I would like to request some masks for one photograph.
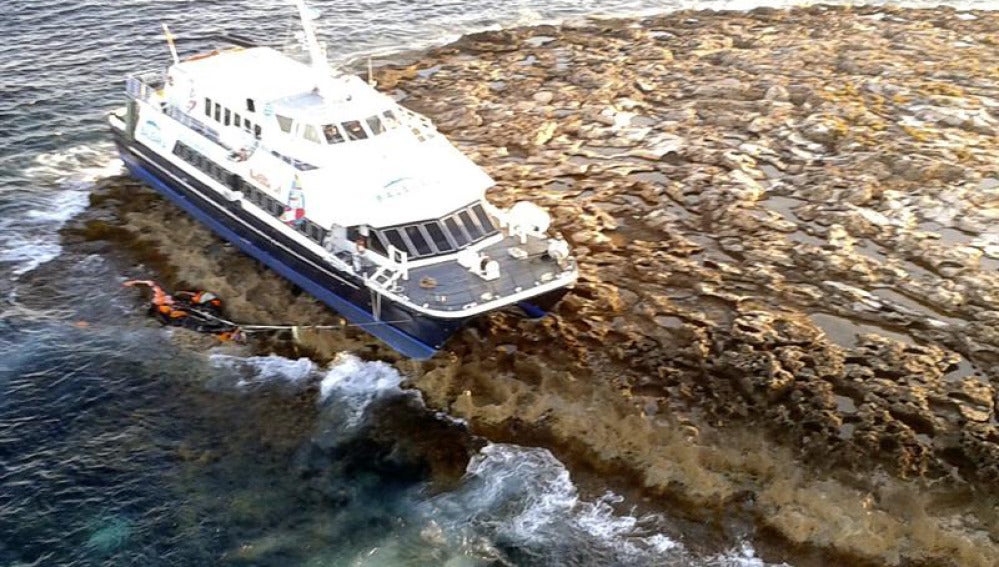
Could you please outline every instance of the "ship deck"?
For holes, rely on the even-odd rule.
[[[486,280],[454,261],[445,262],[416,268],[410,268],[409,279],[399,281],[402,291],[413,303],[437,310],[458,311],[474,304],[482,304],[536,288],[559,277],[563,274],[576,268],[572,260],[564,264],[564,269],[547,254],[547,240],[530,237],[525,245],[513,237],[506,238],[480,251],[491,259],[499,263],[500,277],[492,281]],[[508,251],[513,248],[519,248],[527,253],[526,258],[515,258]]]

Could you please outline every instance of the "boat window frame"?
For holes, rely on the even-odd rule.
[[[497,230],[496,224],[485,209],[482,203],[476,202],[467,209],[471,211],[471,216],[479,223],[479,227],[482,229],[484,234],[488,234]],[[488,222],[489,228],[488,231],[486,225],[483,221],[483,218]]]
[[[474,238],[472,242],[477,242],[486,236],[487,233],[479,223],[470,207],[463,209],[457,213],[468,231],[468,225],[471,224],[475,230],[479,231],[479,236]],[[466,220],[462,215],[468,216],[467,223]],[[468,234],[472,236],[470,229]]]
[[[387,239],[383,238],[381,231],[371,231],[371,237],[369,237],[368,242],[370,249],[371,249],[385,257],[388,257],[388,250],[386,244]]]
[[[435,255],[435,247],[432,242],[424,232],[420,224],[410,224],[403,227],[403,231],[412,246],[411,251],[415,253],[413,257],[417,258],[421,258]],[[423,241],[424,247],[428,252],[421,252],[420,247],[417,242],[410,233],[410,230],[414,230]]]
[[[301,139],[322,146],[323,142],[318,129],[314,124],[308,123],[304,123],[299,129]]]
[[[464,248],[464,247],[474,243],[467,231],[456,214],[452,214],[441,219],[441,221],[456,244],[458,244],[458,249]],[[453,230],[448,225],[448,221],[453,222],[460,232],[460,234],[455,235]],[[464,239],[464,244],[458,241],[459,236]]]
[[[348,141],[362,141],[369,138],[369,134],[363,125],[362,121],[358,120],[348,120],[341,123],[344,131],[347,137]],[[357,125],[357,132],[353,131],[350,126],[352,124]]]
[[[439,253],[444,254],[450,253],[455,251],[458,249],[449,237],[448,232],[441,224],[441,220],[433,220],[422,223],[421,226],[430,238],[430,240]],[[433,226],[438,230],[443,238],[444,243],[446,243],[448,247],[446,250],[441,248],[437,239],[433,235],[428,227],[429,226]]]
[[[385,125],[378,114],[375,114],[365,119],[364,123],[371,136],[374,137],[381,135],[388,131]],[[371,124],[373,120],[379,129],[376,131],[375,127]]]
[[[347,142],[347,140],[340,128],[336,123],[331,123],[322,126],[322,130],[323,136],[326,140],[328,145],[334,145]],[[333,137],[330,136],[328,129],[332,129]]]
[[[280,130],[286,134],[292,135],[296,130],[297,123],[293,118],[278,114],[274,114],[275,119],[278,124]]]
[[[380,231],[385,237],[388,244],[398,249],[408,253],[410,249],[407,240],[404,236],[404,231],[400,231],[400,227],[391,227]],[[389,234],[390,230],[391,231],[398,235],[403,245],[401,247],[394,242]]]

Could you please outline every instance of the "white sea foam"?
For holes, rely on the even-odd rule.
[[[301,358],[294,360],[275,355],[248,357],[241,357],[223,354],[213,354],[209,356],[210,363],[217,368],[231,371],[238,376],[237,386],[242,387],[276,381],[299,383],[314,375],[317,366],[309,358]]]
[[[708,559],[705,564],[709,567],[766,567],[771,564],[764,562],[761,558],[757,557],[755,549],[747,542],[741,542],[737,549],[731,550]],[[779,565],[786,566],[786,562]]]
[[[400,388],[403,378],[396,368],[381,361],[367,362],[351,354],[340,354],[333,363],[320,384],[320,401],[331,407],[331,411],[342,417],[347,428],[353,428],[360,424],[368,407],[375,401],[387,396],[410,395],[419,396],[416,392],[404,391]]]
[[[639,565],[684,558],[683,546],[654,527],[663,519],[652,515],[638,517],[617,512],[613,506],[622,502],[622,498],[610,492],[592,501],[582,499],[566,468],[548,450],[503,444],[490,444],[471,460],[461,486],[456,491],[428,500],[426,514],[442,525],[454,542],[475,541],[483,537],[530,549],[532,554],[541,554],[540,561],[556,564],[568,564],[606,561]],[[572,551],[573,556],[561,556],[567,549]]]
[[[562,565],[588,564],[657,565],[695,565],[745,567],[761,567],[766,566],[749,543],[742,543],[736,549],[710,557],[699,557],[692,554],[680,543],[663,532],[666,519],[654,514],[635,516],[617,510],[624,498],[609,492],[594,500],[582,499],[565,466],[547,450],[504,444],[490,444],[471,460],[461,484],[455,491],[432,498],[424,504],[424,515],[443,529],[443,537],[459,548],[481,547],[483,540],[497,542],[523,550],[539,564]]]
[[[16,207],[0,223],[0,264],[12,264],[10,274],[16,278],[57,257],[61,252],[58,231],[69,220],[84,210],[88,204],[89,195],[95,181],[121,172],[121,161],[114,157],[113,147],[109,144],[84,145],[39,155],[23,173],[34,184],[29,192],[7,194],[4,199]]]

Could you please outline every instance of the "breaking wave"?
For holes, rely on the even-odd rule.
[[[392,397],[407,396],[420,397],[417,392],[400,389],[403,378],[396,368],[384,362],[366,362],[351,354],[341,354],[333,363],[320,384],[320,402],[327,408],[327,412],[340,418],[346,429],[355,429],[363,423],[367,408],[378,400]]]
[[[23,172],[24,181],[29,186],[5,191],[2,214],[0,218],[0,263],[9,265],[10,275],[15,279],[58,256],[62,251],[58,231],[69,220],[86,208],[91,190],[97,180],[112,176],[121,171],[121,162],[114,157],[113,148],[110,144],[80,146],[39,155]]]
[[[618,511],[625,499],[609,491],[596,499],[582,498],[566,467],[546,449],[504,444],[488,444],[472,457],[459,484],[454,490],[415,502],[416,514],[423,522],[421,540],[443,546],[452,557],[467,560],[498,560],[501,564],[532,565],[681,565],[723,567],[764,567],[749,543],[740,543],[737,548],[711,557],[696,557],[668,532],[665,518],[655,514],[635,515]],[[365,424],[370,410],[380,401],[409,397],[419,402],[415,407],[427,411],[418,392],[400,388],[404,379],[397,369],[383,362],[366,362],[354,355],[342,354],[330,367],[320,384],[321,413],[340,424],[337,434],[349,437]],[[438,415],[437,419],[450,420],[446,415]]]
[[[737,549],[708,558],[694,556],[678,541],[665,533],[668,527],[664,518],[655,514],[636,516],[617,511],[624,498],[609,492],[594,500],[583,499],[564,465],[545,449],[503,444],[489,444],[473,457],[458,489],[423,502],[423,513],[446,541],[472,555],[480,555],[487,543],[497,549],[514,565],[692,565],[759,567],[766,565],[748,543],[742,543]]]
[[[234,380],[237,387],[243,387],[279,381],[294,384],[300,384],[316,374],[317,368],[314,362],[307,358],[301,358],[294,360],[275,355],[246,357],[215,353],[209,356],[210,364],[215,368],[227,371],[227,377]]]

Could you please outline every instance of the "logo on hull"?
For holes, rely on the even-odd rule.
[[[271,189],[272,187],[269,179],[264,175],[262,173],[251,170],[250,173],[250,178],[252,179],[264,187]]]
[[[147,140],[161,148],[165,147],[164,144],[161,130],[158,124],[151,120],[147,120],[143,125],[140,131],[140,135]]]

